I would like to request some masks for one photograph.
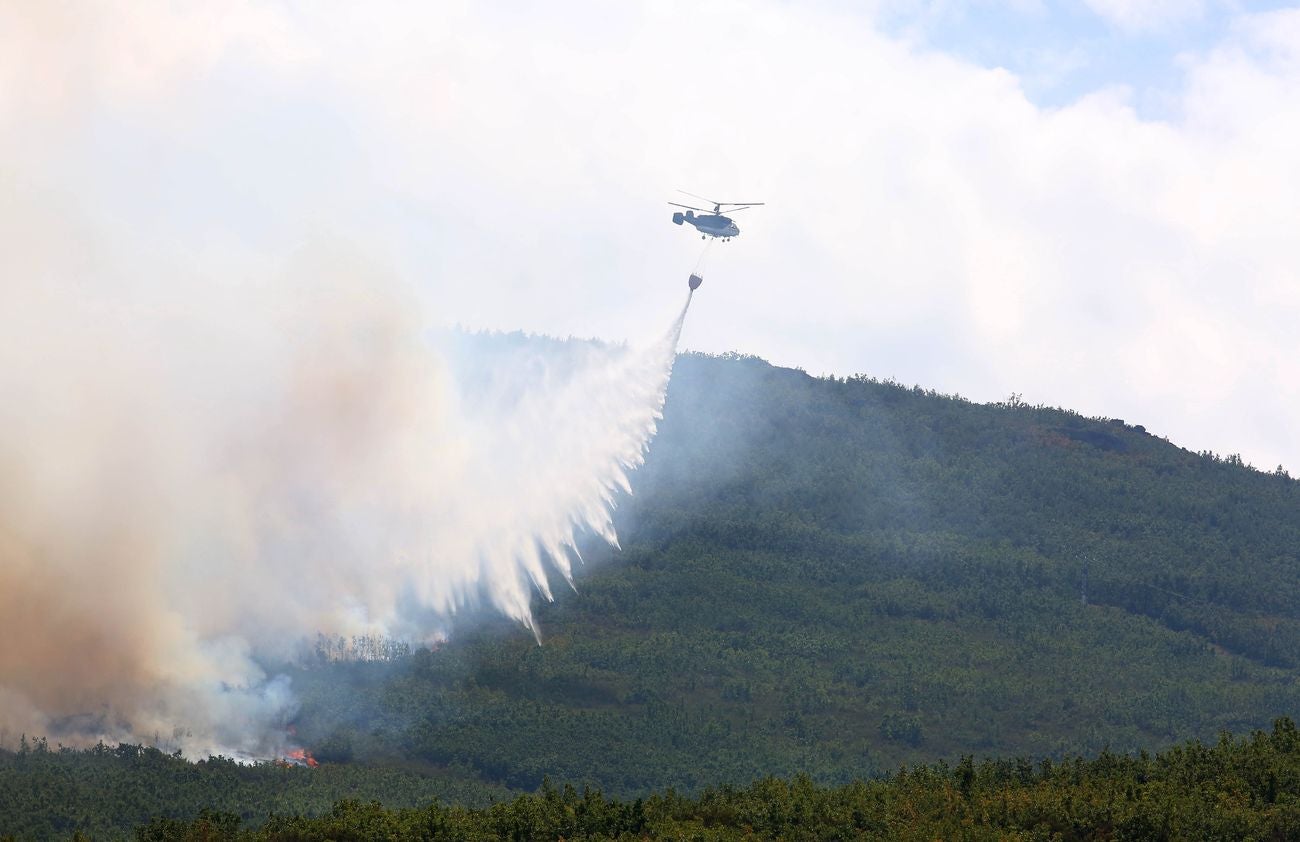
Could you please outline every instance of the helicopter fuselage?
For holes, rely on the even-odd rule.
[[[703,234],[711,237],[728,239],[739,235],[739,228],[730,218],[719,214],[696,215],[689,211],[684,214],[674,214],[673,221],[681,225],[683,221],[689,223]]]

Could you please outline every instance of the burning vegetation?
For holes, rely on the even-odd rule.
[[[299,748],[289,751],[278,761],[279,765],[287,767],[294,766],[314,768],[319,766],[318,762],[308,750]]]

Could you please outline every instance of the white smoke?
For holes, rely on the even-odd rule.
[[[417,641],[442,636],[456,611],[481,602],[533,629],[530,603],[535,591],[550,599],[549,570],[571,582],[578,535],[587,532],[617,543],[610,514],[657,428],[685,309],[661,340],[646,349],[435,332],[400,283],[338,247],[307,246],[285,266],[213,277],[163,255],[120,254],[109,236],[77,226],[74,215],[16,189],[0,200],[0,228],[13,235],[0,254],[5,306],[0,312],[0,693],[0,732],[44,733],[62,741],[161,739],[193,756],[215,751],[264,756],[284,749],[284,725],[293,712],[291,687],[260,669],[261,656],[283,657],[314,634],[387,634]]]

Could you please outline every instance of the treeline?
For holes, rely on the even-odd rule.
[[[1258,731],[1241,740],[1225,734],[1212,746],[1193,741],[1153,756],[1104,753],[1090,759],[1076,757],[1033,763],[1025,759],[972,761],[905,768],[883,778],[824,788],[804,776],[789,780],[766,778],[744,787],[709,788],[693,797],[666,791],[628,802],[607,798],[598,790],[544,784],[539,792],[480,809],[434,803],[420,808],[391,810],[375,802],[341,801],[322,817],[274,816],[251,828],[236,815],[208,812],[192,820],[157,819],[135,833],[140,842],[379,839],[400,840],[609,840],[664,839],[719,840],[766,839],[815,840],[1050,839],[1054,840],[1161,839],[1287,840],[1300,838],[1300,735],[1291,719],[1279,719],[1270,732]]]
[[[0,750],[0,837],[27,840],[66,839],[77,831],[97,839],[128,838],[135,828],[156,819],[171,818],[188,822],[206,809],[255,827],[271,814],[321,815],[340,799],[382,800],[392,807],[425,805],[435,798],[465,804],[488,804],[513,794],[502,788],[395,767],[374,767],[357,764],[329,764],[313,769],[270,762],[248,764],[216,756],[194,762],[155,748],[131,744],[99,745],[83,750],[50,745],[45,738],[19,737],[17,750]]]

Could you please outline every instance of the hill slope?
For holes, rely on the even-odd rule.
[[[577,588],[537,611],[546,644],[539,649],[526,632],[491,621],[400,664],[338,664],[300,671],[294,679],[305,700],[298,731],[326,759],[402,759],[517,788],[534,789],[543,778],[593,782],[617,796],[803,772],[832,784],[912,761],[961,755],[1033,755],[1155,748],[1179,739],[1257,727],[1300,710],[1300,487],[1287,476],[1258,473],[1234,460],[1192,454],[1125,423],[1018,405],[983,405],[866,379],[823,380],[747,358],[680,357],[661,430],[619,516],[622,553],[593,550]]]

